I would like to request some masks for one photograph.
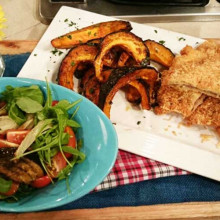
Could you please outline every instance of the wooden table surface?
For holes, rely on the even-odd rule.
[[[0,220],[46,220],[56,220],[60,219],[65,220],[91,220],[118,220],[122,219],[135,220],[141,220],[148,219],[152,220],[159,219],[163,220],[172,219],[185,219],[189,220],[212,219],[220,219],[220,202],[192,202],[188,203],[169,204],[161,205],[140,206],[130,207],[114,207],[95,209],[80,209],[60,211],[49,211],[16,214],[12,213],[6,214],[0,212]],[[0,41],[0,54],[18,54],[32,51],[36,45],[38,41]],[[213,39],[217,42],[220,43],[220,39]]]

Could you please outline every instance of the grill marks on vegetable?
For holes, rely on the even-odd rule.
[[[43,176],[43,171],[41,167],[37,164],[31,160],[27,158],[23,157],[17,161],[12,161],[8,158],[1,159],[0,162],[0,173],[3,174],[10,179],[16,182],[21,183],[29,184],[36,179],[42,176]]]

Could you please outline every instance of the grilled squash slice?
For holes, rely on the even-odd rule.
[[[111,49],[115,47],[119,47],[126,51],[129,55],[133,57],[137,64],[141,65],[145,65],[149,64],[149,53],[147,48],[143,42],[142,39],[133,34],[134,33],[121,31],[119,32],[110,34],[105,37],[100,45],[100,50],[94,62],[95,72],[97,78],[101,81],[103,80],[102,71],[104,63],[103,61],[106,55]]]
[[[100,87],[100,83],[94,74],[87,82],[84,87],[83,92],[84,96],[94,103],[94,104],[98,105],[99,99]]]
[[[111,90],[105,91],[105,100],[104,104],[103,111],[106,115],[106,116],[110,118],[110,113],[112,101],[114,97],[118,90],[134,81],[134,80],[143,79],[149,85],[153,85],[152,81],[153,82],[156,82],[158,79],[158,73],[155,68],[150,67],[146,67],[148,68],[137,69],[133,71],[132,70],[128,73],[121,77],[115,82],[111,84],[113,86],[109,89]],[[146,96],[146,92],[142,92],[145,91],[137,87],[136,85],[135,88],[138,88],[142,99],[146,99],[141,103],[145,105],[145,109],[150,109],[149,100],[150,99]],[[111,79],[111,77],[109,77],[108,84]],[[134,82],[133,85],[134,87]]]
[[[163,45],[152,40],[146,40],[144,43],[148,48],[150,52],[150,59],[166,67],[170,67],[175,56],[170,49],[169,49]]]
[[[131,85],[126,85],[123,89],[123,90],[125,93],[125,97],[127,100],[128,101],[135,104],[139,104],[141,102],[141,98],[140,94],[136,88]]]
[[[90,63],[92,64],[97,54],[98,50],[96,46],[82,45],[80,45],[70,50],[66,57],[63,60],[60,66],[58,77],[58,84],[67,88],[72,89],[74,88],[74,84],[73,77],[74,73],[76,70],[78,65],[83,62],[84,63]]]
[[[137,89],[138,92],[141,98],[141,103],[142,109],[149,110],[151,109],[150,102],[148,95],[148,93],[147,89],[144,85],[143,83],[138,80],[133,80],[135,81],[132,81],[128,84],[130,85]]]
[[[114,21],[104,22],[89,26],[66,34],[62,36],[56,38],[51,41],[52,46],[56,48],[65,49],[71,48],[77,45],[79,45],[85,43],[92,40],[102,38],[111,33],[121,31],[121,30],[130,31],[132,28],[129,22],[117,20],[118,21]]]

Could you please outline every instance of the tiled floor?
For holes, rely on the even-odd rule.
[[[12,40],[38,40],[42,35],[48,26],[43,24],[37,19],[37,0],[0,0],[0,4],[3,8],[7,20],[6,24],[7,26],[4,30],[5,35],[6,35],[5,39]],[[215,22],[184,22],[162,23],[153,23],[147,24],[154,26],[174,31],[179,32],[197,37],[206,38],[220,38],[220,20]]]

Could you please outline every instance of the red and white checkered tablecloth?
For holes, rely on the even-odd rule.
[[[115,164],[108,176],[104,179],[102,183],[97,186],[94,191],[99,191],[113,188],[122,185],[129,184],[142,181],[147,180],[163,177],[178,175],[190,174],[188,172],[180,169],[163,163],[159,162],[140,156],[127,152],[119,150]]]

